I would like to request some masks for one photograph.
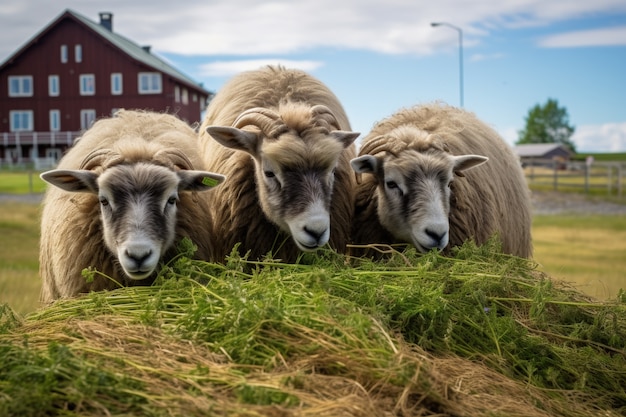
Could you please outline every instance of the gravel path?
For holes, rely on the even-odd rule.
[[[547,191],[543,191],[539,192],[535,191],[532,195],[533,206],[535,214],[563,214],[567,213],[576,214],[594,214],[617,215],[626,215],[626,199],[623,199],[621,203],[605,201],[601,198],[595,197],[589,197],[583,194],[569,193],[562,193]]]
[[[567,193],[561,193],[548,191],[532,192],[533,210],[534,213],[544,215],[569,213],[574,214],[595,214],[618,215],[626,215],[626,199],[621,203],[604,201],[603,199],[596,197],[589,197],[583,194]],[[22,195],[0,194],[0,203],[12,201],[38,204],[42,201],[43,194],[28,194]]]

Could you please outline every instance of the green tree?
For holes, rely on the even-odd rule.
[[[544,106],[538,104],[531,108],[525,120],[526,124],[524,129],[518,132],[519,138],[516,144],[547,143],[558,143],[566,145],[573,151],[576,151],[574,143],[570,139],[576,129],[569,124],[569,117],[566,107],[559,107],[557,99],[549,99]]]

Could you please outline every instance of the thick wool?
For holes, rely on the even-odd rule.
[[[40,275],[42,279],[41,302],[48,303],[58,298],[73,296],[80,293],[115,288],[119,285],[97,273],[93,282],[87,283],[81,272],[84,268],[92,267],[123,285],[149,285],[153,279],[138,281],[129,280],[125,275],[115,256],[105,247],[98,196],[88,193],[71,193],[50,185],[44,197],[41,224],[40,253]],[[58,169],[89,169],[100,173],[112,165],[139,162],[155,163],[173,169],[204,169],[197,147],[197,134],[188,125],[171,115],[144,112],[120,111],[115,117],[98,121],[81,136],[59,163]],[[196,256],[201,259],[213,259],[212,236],[209,207],[205,193],[184,192],[179,195],[174,245],[161,261],[168,261],[175,253],[175,246],[184,237],[190,238],[198,248]],[[94,158],[94,151],[107,156]]]
[[[530,194],[518,159],[511,149],[495,131],[467,110],[436,103],[403,109],[376,124],[362,142],[360,155],[367,154],[389,158],[409,149],[416,151],[456,155],[476,154],[488,157],[489,161],[479,167],[465,171],[451,184],[449,245],[443,251],[448,254],[451,248],[458,246],[468,239],[472,239],[478,244],[482,244],[496,233],[500,237],[503,252],[523,257],[532,257]],[[398,243],[380,223],[377,213],[377,179],[372,175],[362,175],[359,179],[355,199],[355,218],[352,229],[352,242],[359,245],[377,243],[385,244]],[[418,137],[409,137],[401,135],[390,135],[391,131],[402,132],[402,126],[416,127],[430,135]],[[382,135],[385,140],[376,140]]]
[[[254,161],[250,154],[223,146],[212,138],[206,131],[207,126],[231,126],[243,111],[257,107],[267,108],[279,114],[287,126],[300,133],[302,141],[307,141],[307,132],[314,128],[309,114],[311,106],[324,105],[331,110],[341,130],[350,131],[350,126],[346,113],[336,96],[321,82],[302,71],[270,66],[260,70],[241,73],[233,78],[218,92],[209,105],[205,119],[199,130],[204,149],[206,169],[224,174],[229,179],[212,191],[213,197],[210,202],[216,237],[218,257],[227,255],[236,244],[240,244],[239,251],[243,254],[249,252],[250,259],[260,259],[269,252],[276,258],[289,262],[295,261],[301,252],[288,234],[283,232],[264,215],[256,182]],[[346,250],[354,208],[353,195],[355,180],[348,161],[357,155],[354,145],[342,150],[336,170],[330,213],[331,228],[329,245],[341,253]],[[294,165],[305,166],[309,158],[326,158],[329,154],[327,138],[303,158],[298,150],[302,144],[294,142],[283,149],[268,148],[264,150],[291,159]]]

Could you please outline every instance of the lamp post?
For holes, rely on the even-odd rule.
[[[464,106],[463,83],[463,38],[462,29],[458,27],[448,23],[444,22],[432,22],[431,27],[446,26],[455,30],[458,31],[459,37],[459,61],[460,99],[460,106],[462,107]]]

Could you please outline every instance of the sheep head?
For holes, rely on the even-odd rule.
[[[330,236],[330,208],[336,167],[344,150],[353,144],[359,133],[340,130],[337,122],[330,109],[322,105],[310,106],[302,104],[285,103],[276,111],[264,108],[252,108],[241,113],[232,126],[209,126],[206,132],[222,145],[251,155],[255,165],[256,184],[260,205],[266,217],[286,233],[290,234],[300,250],[313,251],[326,244]]]
[[[162,256],[174,244],[177,206],[180,192],[193,191],[206,191],[219,184],[224,180],[223,176],[209,172],[183,169],[174,170],[162,165],[145,162],[136,163],[119,163],[103,170],[80,169],[76,170],[58,169],[42,173],[41,178],[50,184],[69,192],[88,193],[97,196],[100,205],[103,239],[106,246],[117,259],[127,277],[133,280],[142,280],[153,274]],[[121,161],[121,155],[109,152],[98,152],[91,156],[85,165],[89,166],[97,160]],[[182,162],[174,156],[174,161]]]
[[[404,142],[391,134],[373,138],[374,147],[364,146],[360,156],[350,161],[355,173],[373,175],[378,184],[376,189],[377,207],[379,221],[397,240],[413,244],[421,253],[435,249],[440,251],[447,246],[449,239],[449,221],[451,189],[455,175],[462,176],[462,172],[485,163],[489,159],[479,155],[467,155],[455,156],[437,147],[417,149],[398,144],[404,143],[408,144],[412,141]],[[416,130],[413,135],[423,136],[427,139],[428,133]],[[374,154],[364,154],[364,151],[373,150]],[[420,141],[413,140],[414,145]]]

